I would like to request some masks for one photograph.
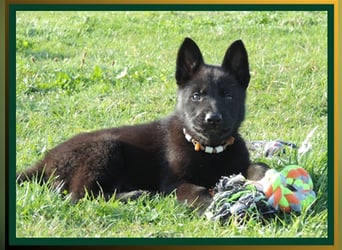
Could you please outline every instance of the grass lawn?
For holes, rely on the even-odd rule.
[[[125,205],[113,199],[107,202],[100,198],[95,200],[83,200],[74,206],[68,199],[61,198],[57,191],[32,183],[26,183],[16,188],[16,237],[244,237],[312,237],[323,238],[328,236],[327,223],[328,210],[327,145],[327,12],[184,12],[174,11],[152,12],[48,12],[17,12],[16,33],[16,170],[23,170],[42,157],[46,151],[77,133],[126,124],[134,124],[151,121],[171,113],[176,103],[176,86],[174,78],[176,55],[179,46],[186,36],[193,38],[202,50],[205,61],[211,64],[220,64],[228,45],[236,39],[242,39],[248,49],[252,79],[248,91],[246,119],[240,131],[245,140],[271,140],[280,139],[293,142],[300,146],[312,129],[318,127],[310,141],[313,149],[301,158],[286,158],[281,161],[259,158],[279,170],[287,163],[298,163],[308,171],[313,179],[317,200],[312,208],[298,216],[292,214],[263,225],[258,222],[251,220],[242,225],[233,224],[224,226],[200,217],[186,206],[177,203],[174,196],[156,197],[151,200],[144,197]]]

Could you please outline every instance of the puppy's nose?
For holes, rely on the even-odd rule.
[[[205,119],[206,123],[210,124],[211,125],[216,125],[222,122],[222,115],[219,113],[218,113],[211,112],[206,114]]]

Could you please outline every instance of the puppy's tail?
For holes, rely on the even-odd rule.
[[[16,180],[18,184],[19,184],[26,181],[37,180],[37,182],[41,184],[42,183],[45,181],[46,181],[46,176],[44,172],[45,167],[45,163],[44,161],[40,161],[31,167],[21,172],[17,172],[16,175]]]

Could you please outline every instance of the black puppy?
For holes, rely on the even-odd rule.
[[[188,202],[196,206],[207,205],[212,199],[209,191],[221,177],[240,172],[250,179],[258,179],[263,177],[266,167],[262,165],[254,165],[250,163],[248,151],[243,140],[238,133],[240,125],[244,119],[246,91],[250,79],[248,57],[242,41],[235,41],[228,49],[225,55],[221,66],[214,66],[205,64],[198,46],[191,39],[186,38],[178,51],[178,55],[175,74],[178,87],[178,101],[176,109],[171,115],[161,120],[145,124],[107,129],[78,135],[52,149],[40,162],[23,172],[16,175],[19,183],[37,176],[43,175],[43,180],[47,180],[52,174],[56,177],[54,183],[71,192],[73,201],[76,201],[83,197],[87,191],[96,195],[101,194],[110,196],[116,193],[117,197],[123,197],[131,191],[142,190],[167,194],[175,190],[178,200]]]

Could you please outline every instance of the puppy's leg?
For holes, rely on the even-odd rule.
[[[191,205],[192,207],[197,208],[200,214],[205,211],[205,210],[210,204],[212,200],[212,197],[209,192],[207,188],[189,183],[184,183],[177,187],[176,192],[177,200],[181,202],[185,202]]]
[[[265,173],[269,168],[269,166],[263,163],[255,163],[251,165],[250,165],[246,172],[245,177],[249,180],[258,180],[262,179],[265,175]]]
[[[124,203],[126,203],[131,200],[135,200],[139,198],[144,195],[148,196],[152,195],[152,193],[148,191],[144,190],[133,190],[135,191],[123,192],[117,193],[114,197]]]

